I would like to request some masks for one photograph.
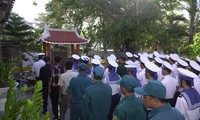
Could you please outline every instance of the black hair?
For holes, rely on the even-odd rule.
[[[163,69],[167,71],[169,73],[173,72],[172,71],[166,67],[163,67]]]
[[[38,59],[44,59],[44,55],[38,55]]]
[[[65,64],[65,68],[68,70],[72,69],[73,63],[71,60],[68,60]]]
[[[49,56],[45,56],[44,59],[45,62],[49,62],[50,61],[50,57]]]
[[[59,56],[58,56],[54,57],[55,64],[56,63],[58,63],[63,59]]]

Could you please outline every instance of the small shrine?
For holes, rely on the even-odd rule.
[[[87,39],[79,35],[76,30],[70,30],[58,29],[48,28],[46,27],[40,38],[39,37],[36,41],[40,43],[40,41],[43,45],[43,52],[47,55],[51,56],[51,45],[55,44],[57,45],[61,44],[59,45],[70,45],[71,49],[71,54],[75,54],[80,55],[80,45],[86,44],[89,43],[90,40]]]

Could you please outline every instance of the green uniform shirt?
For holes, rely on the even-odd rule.
[[[112,92],[111,87],[107,84],[105,84],[101,81],[95,81],[95,83],[87,88],[86,91],[84,100],[83,104],[82,113],[83,120],[107,120],[108,115],[110,108],[111,100],[112,96]]]
[[[125,65],[125,61],[124,63],[120,63],[117,65],[119,65],[117,69],[117,74],[118,74],[122,77],[125,75],[127,75],[127,71]]]
[[[166,103],[166,104],[160,107],[153,109],[151,112],[150,111],[148,116],[149,120],[185,120],[184,116],[176,109],[172,107],[171,107],[169,103]]]
[[[146,110],[143,105],[142,100],[139,100],[141,99],[135,97],[135,95],[131,95],[133,96],[127,96],[123,99],[120,102],[117,106],[114,112],[113,116],[113,120],[146,120]]]

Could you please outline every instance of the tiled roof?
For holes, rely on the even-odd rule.
[[[54,44],[85,44],[89,42],[89,40],[80,36],[75,30],[70,30],[56,29],[46,28],[46,32],[45,30],[42,37],[41,36],[42,41],[47,43]],[[44,36],[45,33],[45,38]]]

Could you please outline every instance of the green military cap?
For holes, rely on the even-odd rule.
[[[93,71],[93,75],[96,77],[102,77],[104,75],[104,71],[103,68],[102,68],[98,66],[96,66]]]
[[[165,99],[166,93],[166,89],[165,87],[160,81],[156,80],[151,80],[145,85],[143,86],[145,87],[139,87],[135,88],[135,92],[138,94],[142,95],[151,96],[158,98]]]
[[[135,78],[129,75],[125,75],[121,78],[122,79],[117,82],[120,86],[121,86],[125,88],[126,90],[130,90],[136,87],[137,86],[137,82]]]
[[[88,65],[84,63],[82,63],[79,65],[79,69],[83,70],[87,70],[88,69]]]

